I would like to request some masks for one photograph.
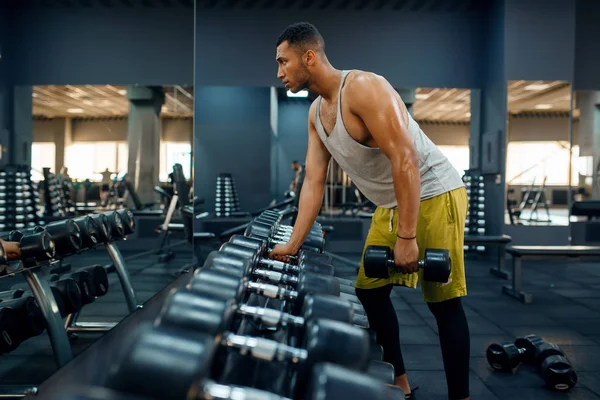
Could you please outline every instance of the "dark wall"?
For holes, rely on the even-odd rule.
[[[600,35],[600,24],[598,20],[600,13],[600,2],[585,0],[576,0],[576,16],[577,20],[576,29],[575,52],[575,67],[574,90],[600,90],[600,52],[598,51]]]
[[[308,142],[308,115],[311,102],[306,99],[295,99],[280,99],[278,107],[278,134],[274,141],[274,145],[277,151],[276,157],[277,161],[276,169],[277,175],[276,195],[282,196],[285,191],[289,189],[289,184],[296,174],[291,169],[291,161],[298,160],[301,164],[305,161]]]
[[[477,82],[479,60],[478,41],[479,32],[478,13],[369,11],[353,12],[310,11],[298,9],[292,12],[284,10],[202,10],[197,11],[197,41],[196,45],[199,67],[196,77],[196,85],[251,86],[281,86],[276,77],[277,67],[275,56],[277,37],[288,24],[304,20],[310,21],[320,30],[326,42],[328,56],[334,67],[342,69],[365,69],[381,74],[397,87],[475,87]]]
[[[195,177],[195,195],[205,199],[207,212],[214,210],[214,199],[216,179],[220,173],[231,173],[235,179],[242,210],[251,211],[267,206],[270,200],[271,167],[270,163],[271,143],[270,106],[270,89],[266,88],[202,87],[197,86],[195,92],[194,153]],[[196,73],[202,73],[200,68]]]
[[[135,83],[144,85],[193,84],[193,41],[194,23],[193,8],[173,2],[169,8],[157,2],[153,8],[141,7],[137,2],[130,2],[135,6],[127,7],[117,2],[111,2],[113,7],[103,7],[99,2],[92,2],[90,7],[64,7],[54,3],[53,8],[31,5],[26,0],[22,7],[13,11],[14,28],[10,37],[18,42],[14,56],[16,69],[15,84],[124,84]]]
[[[573,80],[575,31],[575,3],[571,0],[505,0],[505,43],[507,80]]]

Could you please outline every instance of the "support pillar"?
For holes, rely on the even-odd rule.
[[[154,186],[159,184],[159,167],[161,128],[160,117],[161,108],[164,103],[165,97],[162,87],[128,86],[127,91],[127,96],[130,101],[130,105],[128,121],[128,165],[127,176],[142,203],[154,202],[155,197]]]
[[[576,94],[576,106],[580,111],[578,135],[578,143],[580,150],[580,156],[593,156],[594,171],[592,187],[592,199],[600,199],[600,92],[596,91],[578,91]]]
[[[64,118],[64,129],[62,135],[56,135],[59,137],[55,137],[56,150],[55,157],[55,161],[54,172],[59,173],[61,169],[65,164],[66,156],[66,150],[72,143],[73,126],[73,122],[72,118]]]

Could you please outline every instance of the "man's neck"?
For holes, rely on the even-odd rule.
[[[330,65],[324,66],[322,70],[316,73],[313,73],[313,82],[308,89],[320,95],[324,100],[329,102],[336,97],[341,83],[342,75],[342,71],[336,69]]]

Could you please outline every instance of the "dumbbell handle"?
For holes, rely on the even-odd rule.
[[[388,257],[387,264],[388,268],[392,268],[397,269],[398,267],[395,263],[393,254],[392,252],[389,259]],[[425,261],[423,260],[418,260],[418,262],[417,263],[419,268],[423,268],[425,265]]]
[[[217,383],[213,381],[205,381],[191,388],[188,398],[196,399],[195,398],[222,400],[292,400],[287,398],[268,392],[252,388],[225,385]]]
[[[283,361],[289,360],[295,363],[304,361],[308,358],[308,354],[307,350],[293,347],[280,343],[276,341],[267,339],[247,336],[243,336],[231,333],[225,333],[221,343],[222,345],[234,348],[240,349],[242,355],[249,353],[256,358],[268,361],[274,361],[272,360]]]
[[[252,290],[257,294],[262,295],[269,298],[283,300],[296,300],[298,297],[298,291],[289,290],[273,285],[254,282],[247,282],[247,287]]]
[[[295,276],[284,274],[274,271],[260,269],[256,269],[252,272],[254,276],[268,280],[275,283],[281,283],[294,286],[294,285],[298,284],[299,279]]]
[[[300,272],[300,267],[296,266],[286,263],[279,261],[266,258],[261,258],[259,261],[259,265],[269,267],[274,271],[282,272],[285,273],[290,272],[296,274]]]
[[[289,324],[302,327],[306,324],[304,318],[286,313],[277,310],[261,307],[248,306],[246,305],[240,305],[237,311],[239,314],[254,317],[259,317],[263,324],[274,327],[284,324]]]

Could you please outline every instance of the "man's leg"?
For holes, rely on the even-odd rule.
[[[448,284],[421,281],[424,299],[437,321],[441,349],[447,383],[449,400],[469,399],[469,372],[470,340],[468,323],[462,306],[461,297],[467,295],[464,265],[464,228],[467,206],[466,190],[461,188],[425,201],[421,203],[417,234],[421,259],[427,248],[447,249],[450,253],[451,263],[451,274]],[[422,279],[423,274],[421,270],[419,274]]]
[[[389,280],[385,279],[367,278],[364,273],[364,253],[368,245],[376,245],[394,248],[396,236],[394,229],[389,229],[390,223],[390,210],[377,208],[373,216],[371,226],[365,242],[357,279],[355,291],[365,310],[371,329],[375,331],[378,343],[383,347],[384,359],[395,367],[395,385],[399,387],[408,395],[411,391],[406,374],[400,347],[399,328],[397,316],[390,298],[392,287]]]

